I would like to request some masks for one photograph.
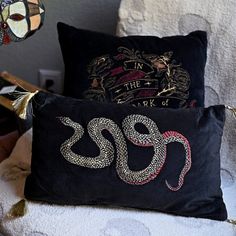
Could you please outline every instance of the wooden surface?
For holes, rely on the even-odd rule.
[[[35,92],[37,90],[42,90],[42,89],[23,80],[7,72],[1,72],[0,75],[3,78],[7,81],[20,87],[30,92]],[[1,105],[10,110],[13,111],[12,101],[0,95],[0,105]]]

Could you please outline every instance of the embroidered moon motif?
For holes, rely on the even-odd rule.
[[[71,148],[76,143],[84,136],[84,129],[80,124],[73,121],[67,117],[59,117],[60,121],[65,125],[74,129],[74,134],[62,144],[60,150],[63,157],[68,161],[73,164],[88,168],[98,169],[110,166],[114,159],[115,150],[111,142],[102,135],[102,130],[107,130],[112,136],[115,142],[117,152],[116,167],[117,172],[120,179],[129,184],[134,185],[143,185],[148,183],[156,178],[160,172],[165,162],[167,153],[167,145],[173,142],[177,142],[183,145],[185,152],[185,163],[179,177],[178,184],[176,187],[171,186],[166,179],[166,186],[172,191],[178,191],[183,186],[185,177],[191,167],[191,149],[188,140],[180,133],[173,131],[168,131],[163,134],[161,134],[155,122],[146,116],[138,115],[130,115],[123,120],[122,125],[123,131],[128,140],[135,145],[143,147],[154,147],[154,154],[151,163],[145,169],[138,171],[132,171],[128,165],[128,150],[126,141],[121,129],[112,120],[105,118],[96,118],[91,120],[88,124],[87,130],[89,135],[99,148],[100,150],[100,155],[96,157],[87,157],[74,153]],[[149,134],[140,134],[135,128],[135,124],[143,124],[147,129]]]

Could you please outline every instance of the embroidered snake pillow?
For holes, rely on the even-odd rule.
[[[227,215],[220,187],[220,148],[225,116],[224,106],[216,106],[208,108],[176,109],[161,109],[120,105],[112,103],[99,103],[92,101],[80,100],[41,92],[33,98],[33,138],[32,161],[32,174],[26,179],[25,194],[27,199],[58,204],[83,205],[110,205],[154,210],[186,216],[199,217],[220,220],[225,220]]]
[[[201,31],[193,32],[186,36],[176,36],[161,38],[153,36],[130,36],[121,38],[100,33],[77,29],[59,22],[58,27],[59,39],[65,64],[65,89],[64,94],[76,98],[85,98],[91,100],[96,100],[102,102],[112,102],[120,104],[124,103],[139,106],[180,108],[187,107],[204,106],[204,71],[206,62],[207,40],[206,33]]]

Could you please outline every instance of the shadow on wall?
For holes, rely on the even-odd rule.
[[[0,71],[6,70],[34,84],[38,85],[38,69],[50,69],[63,71],[64,67],[61,53],[58,41],[56,26],[57,22],[61,21],[79,28],[88,29],[113,34],[115,34],[120,0],[95,0],[97,1],[79,0],[64,1],[60,0],[42,0],[46,9],[46,13],[44,25],[38,32],[30,38],[20,43],[13,43],[7,46],[0,47]]]

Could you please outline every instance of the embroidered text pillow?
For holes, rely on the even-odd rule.
[[[27,179],[25,187],[25,195],[27,199],[59,204],[81,205],[88,204],[110,205],[154,210],[186,216],[199,217],[220,220],[225,220],[227,216],[225,206],[222,199],[222,192],[220,188],[220,148],[225,116],[224,106],[216,106],[208,108],[176,109],[160,109],[103,103],[99,104],[93,101],[79,100],[39,92],[33,99],[33,110],[34,114],[33,127],[32,172]]]
[[[87,98],[92,100],[132,104],[136,106],[142,106],[169,107],[174,108],[183,107],[204,106],[204,72],[206,61],[207,40],[206,33],[202,31],[197,31],[185,36],[175,36],[162,38],[149,36],[141,36],[117,37],[100,33],[83,30],[59,23],[58,26],[59,39],[65,64],[65,89],[64,94],[76,98]]]

